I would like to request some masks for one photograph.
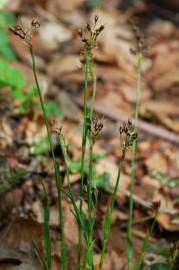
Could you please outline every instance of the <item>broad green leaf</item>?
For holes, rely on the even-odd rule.
[[[86,6],[89,8],[93,9],[101,5],[102,4],[102,0],[90,0],[86,2]]]
[[[5,61],[1,59],[0,60],[0,86],[10,86],[12,90],[19,90],[23,88],[26,84],[26,80],[25,77],[19,69],[13,67]]]
[[[94,185],[96,188],[100,188],[107,192],[111,192],[111,188],[109,182],[110,174],[106,172],[105,173],[98,175],[96,175],[94,181]]]
[[[93,153],[93,159],[97,161],[98,160],[100,160],[106,158],[106,154],[104,153]]]
[[[2,46],[8,44],[9,42],[8,36],[6,32],[1,29],[0,30],[0,46]]]
[[[14,61],[16,60],[16,57],[13,51],[9,45],[7,44],[4,46],[0,46],[0,54],[6,58],[7,60]]]
[[[0,27],[3,27],[11,25],[15,23],[15,18],[13,14],[13,13],[6,11],[1,11],[0,14]],[[0,0],[0,8],[2,4],[3,3],[7,2],[5,1]]]
[[[150,267],[150,270],[168,270],[169,269],[169,265],[165,263],[154,263],[156,264],[152,264]]]
[[[19,109],[21,113],[26,113],[29,108],[33,106],[32,100],[33,98],[34,97],[38,95],[37,93],[37,89],[36,86],[32,86],[28,91],[27,93],[23,93],[20,91],[16,91],[21,93],[19,93],[19,97],[22,101],[22,103]]]
[[[42,155],[48,152],[49,150],[49,142],[47,137],[43,138],[41,138],[36,142],[33,143],[33,147],[32,154],[35,155]]]
[[[0,14],[0,54],[6,58],[7,59],[12,61],[16,60],[16,57],[14,52],[10,45],[8,34],[6,32],[6,28],[11,25],[15,23],[15,18],[13,14],[9,12],[1,11]]]
[[[51,100],[44,103],[47,116],[48,117],[54,116],[58,116],[62,115],[62,112],[57,102]]]
[[[68,167],[69,171],[73,173],[80,172],[81,170],[81,161],[79,160],[69,160],[68,163]]]

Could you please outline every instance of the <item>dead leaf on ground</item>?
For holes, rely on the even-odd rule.
[[[160,211],[157,215],[157,221],[161,227],[161,228],[171,232],[174,232],[179,231],[179,222],[178,224],[175,222],[178,217],[170,215],[171,214],[160,213]],[[161,203],[160,207],[164,209],[169,208],[173,209],[173,205],[171,200],[167,194],[163,194],[159,191],[156,191],[153,196],[153,201],[160,201]]]
[[[148,158],[145,163],[147,167],[149,172],[153,170],[154,170],[161,173],[166,174],[168,170],[168,166],[166,158],[161,154],[157,152],[155,153],[151,153],[151,154]]]

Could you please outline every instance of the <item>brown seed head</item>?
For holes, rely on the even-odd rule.
[[[130,52],[135,55],[139,53],[143,55],[147,52],[148,48],[145,43],[144,40],[144,36],[142,32],[140,31],[139,27],[137,27],[135,23],[131,21],[130,22],[131,26],[132,24],[132,30],[134,35],[135,41],[135,48],[130,48]]]
[[[103,128],[104,124],[103,125],[103,121],[96,117],[94,117],[92,121],[92,124],[90,118],[88,118],[87,123],[87,127],[94,141],[96,138],[99,134]]]
[[[14,26],[9,28],[9,29],[13,34],[18,36],[22,39],[24,40],[26,37],[26,33],[22,28],[20,25],[16,25]]]
[[[161,201],[160,200],[152,202],[150,209],[155,212],[158,212],[159,207],[160,209]]]
[[[9,29],[13,34],[18,36],[22,39],[23,39],[26,44],[28,47],[32,47],[32,37],[33,31],[34,29],[38,29],[40,27],[40,23],[39,22],[37,19],[33,19],[31,22],[31,24],[28,29],[24,29],[23,26],[17,25],[14,26],[9,28]]]
[[[86,27],[89,32],[91,32],[91,28],[90,24],[87,24],[87,27]]]
[[[83,43],[85,43],[85,48],[86,48],[91,51],[92,51],[92,49],[96,47],[97,37],[98,39],[99,34],[103,31],[104,27],[104,25],[101,25],[101,26],[97,28],[96,25],[98,20],[98,16],[96,15],[94,18],[94,24],[91,25],[89,24],[86,25],[86,30],[84,35],[82,30],[77,31]]]
[[[136,138],[137,140],[137,133],[134,128],[132,124],[132,121],[129,119],[126,123],[122,123],[119,128],[120,138],[121,147],[123,151],[127,151],[130,146],[132,146],[133,143]]]
[[[33,19],[31,22],[31,26],[37,29],[40,27],[40,23],[37,19]]]

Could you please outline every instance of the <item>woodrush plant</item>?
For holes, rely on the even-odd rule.
[[[61,128],[55,128],[58,135],[64,161],[68,187],[66,193],[72,205],[74,215],[78,225],[78,247],[77,270],[94,270],[93,256],[94,240],[93,236],[95,220],[95,209],[96,205],[93,199],[94,177],[94,170],[93,165],[94,155],[93,150],[95,142],[103,127],[103,122],[94,116],[94,103],[96,91],[96,73],[93,56],[93,51],[96,46],[97,38],[103,30],[104,26],[97,26],[98,20],[98,16],[94,16],[93,25],[87,24],[85,33],[79,29],[79,35],[84,45],[84,50],[82,54],[85,66],[84,70],[84,97],[83,120],[82,150],[81,159],[81,163],[80,200],[80,204],[78,208],[73,191],[70,184],[69,161],[67,150],[67,146],[65,138],[62,134]],[[143,58],[143,54],[146,49],[142,35],[136,27],[133,28],[136,39],[136,49],[130,51],[136,55],[137,63],[136,105],[135,112],[135,118],[134,127],[131,120],[120,125],[119,131],[122,154],[119,163],[117,176],[114,190],[112,192],[111,201],[106,212],[102,229],[103,233],[102,247],[100,255],[100,262],[98,270],[102,270],[107,245],[110,233],[112,214],[114,207],[115,200],[119,185],[121,171],[124,164],[126,153],[132,145],[131,176],[131,191],[129,213],[129,217],[127,243],[128,270],[132,269],[133,248],[132,241],[133,207],[134,179],[136,153],[137,149],[138,123],[140,104],[141,80],[141,70]],[[67,251],[64,234],[63,212],[62,205],[62,177],[59,164],[56,158],[52,141],[51,133],[48,122],[47,115],[38,79],[32,41],[32,35],[40,26],[39,20],[32,20],[30,28],[26,30],[21,26],[17,25],[10,28],[12,32],[23,40],[29,49],[32,61],[32,68],[42,111],[47,131],[48,139],[52,157],[55,174],[55,181],[58,194],[58,202],[59,218],[61,249],[61,259],[63,270],[68,270],[67,261]],[[48,193],[42,181],[43,191],[44,225],[44,242],[46,253],[46,263],[44,268],[47,270],[52,270],[51,242],[50,223],[50,210],[48,202]],[[155,211],[154,220],[150,229],[146,234],[140,256],[137,258],[134,270],[141,269],[144,256],[156,221],[157,211]],[[90,101],[90,108],[88,113],[87,107],[88,91],[88,83],[90,76],[92,81],[92,95]],[[87,202],[88,210],[86,215],[83,211],[84,193],[87,192]],[[88,157],[89,161],[87,179],[85,173],[87,150],[87,142],[89,142]],[[83,239],[85,240],[86,246],[85,256],[82,256]],[[159,203],[155,205],[159,209]],[[85,179],[88,182],[85,184]]]
[[[39,98],[41,107],[43,113],[44,121],[46,126],[47,134],[51,152],[53,163],[55,174],[55,179],[58,196],[57,202],[58,200],[59,219],[59,223],[61,231],[60,236],[61,243],[62,247],[61,262],[62,260],[63,269],[66,270],[67,268],[67,263],[66,246],[64,236],[63,214],[61,192],[62,194],[62,178],[59,164],[56,159],[53,145],[49,126],[45,108],[39,83],[37,75],[36,65],[33,47],[32,40],[32,38],[33,32],[37,30],[40,26],[40,24],[38,20],[34,19],[31,21],[31,25],[29,29],[24,29],[23,26],[19,25],[15,25],[14,27],[10,27],[9,30],[14,34],[20,38],[22,39],[29,49],[32,61],[32,65],[33,73],[36,85]],[[50,231],[49,222],[48,225],[45,218],[46,226],[45,243],[46,243],[50,240],[46,239],[50,236]],[[47,256],[47,258],[51,258],[51,249],[48,248],[46,244],[45,244]],[[47,265],[48,266],[48,270],[52,270],[52,266],[50,262],[50,260]],[[48,229],[48,234],[47,231],[47,227]]]
[[[120,178],[121,171],[124,163],[126,154],[129,148],[133,143],[134,139],[135,141],[137,137],[137,133],[135,132],[134,131],[131,120],[128,120],[128,122],[121,125],[119,129],[120,135],[120,140],[122,152],[122,155],[119,164],[118,172],[115,187],[112,196],[111,202],[107,210],[104,221],[103,228],[103,241],[101,255],[99,269],[100,270],[102,269],[103,262],[107,244],[109,238],[110,232],[111,223],[112,213],[114,206],[116,195],[118,189]]]

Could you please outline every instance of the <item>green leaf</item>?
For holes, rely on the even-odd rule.
[[[6,11],[1,11],[0,14],[0,27],[4,27],[6,26],[13,25],[15,22],[15,15],[14,17],[13,13]],[[0,7],[2,4],[3,1],[4,3],[7,1],[4,1],[0,0]]]
[[[34,97],[38,95],[37,93],[37,89],[36,86],[32,86],[28,91],[27,93],[22,93],[21,97],[22,101],[22,103],[19,109],[21,113],[26,113],[29,108],[32,107],[33,104],[32,103],[33,99],[32,101],[33,97]]]
[[[106,154],[104,153],[93,153],[93,160],[98,161],[96,160],[101,160],[105,158],[106,158]]]
[[[47,137],[43,138],[41,138],[36,142],[33,143],[33,147],[32,154],[36,156],[45,154],[46,153],[49,151],[49,142]]]
[[[6,32],[1,29],[0,30],[0,46],[2,46],[8,44],[9,42],[8,36]]]
[[[14,52],[10,45],[8,34],[6,33],[5,28],[6,28],[11,25],[15,23],[15,18],[13,14],[9,12],[2,12],[1,10],[0,15],[0,54],[6,58],[7,59],[12,61],[16,60],[16,57]]]
[[[86,6],[89,8],[93,9],[101,5],[102,4],[102,0],[89,0],[88,2],[87,0]]]
[[[94,185],[96,188],[100,188],[107,192],[111,192],[111,188],[109,182],[110,174],[106,172],[105,173],[98,175],[96,175],[94,181]]]
[[[69,171],[73,173],[80,172],[81,170],[81,161],[79,160],[69,160],[67,166],[68,164],[68,167]]]
[[[168,270],[169,269],[169,265],[165,263],[155,263],[150,266],[150,270]]]
[[[58,103],[54,101],[50,100],[50,101],[45,102],[45,104],[44,104],[47,116],[48,117],[54,116],[58,116],[62,115],[62,112],[60,108],[59,107]]]
[[[0,49],[0,54],[6,58],[7,60],[14,61],[16,60],[16,57],[13,51],[9,45],[7,43],[5,46],[1,46]]]
[[[19,69],[15,68],[10,65],[5,61],[1,59],[0,60],[0,86],[10,86],[13,91],[21,90],[26,84],[26,80],[25,77]],[[15,94],[17,94],[16,92]]]
[[[134,249],[133,244],[130,238],[128,236],[127,238],[127,255],[128,263],[131,263],[132,259],[134,255]]]

